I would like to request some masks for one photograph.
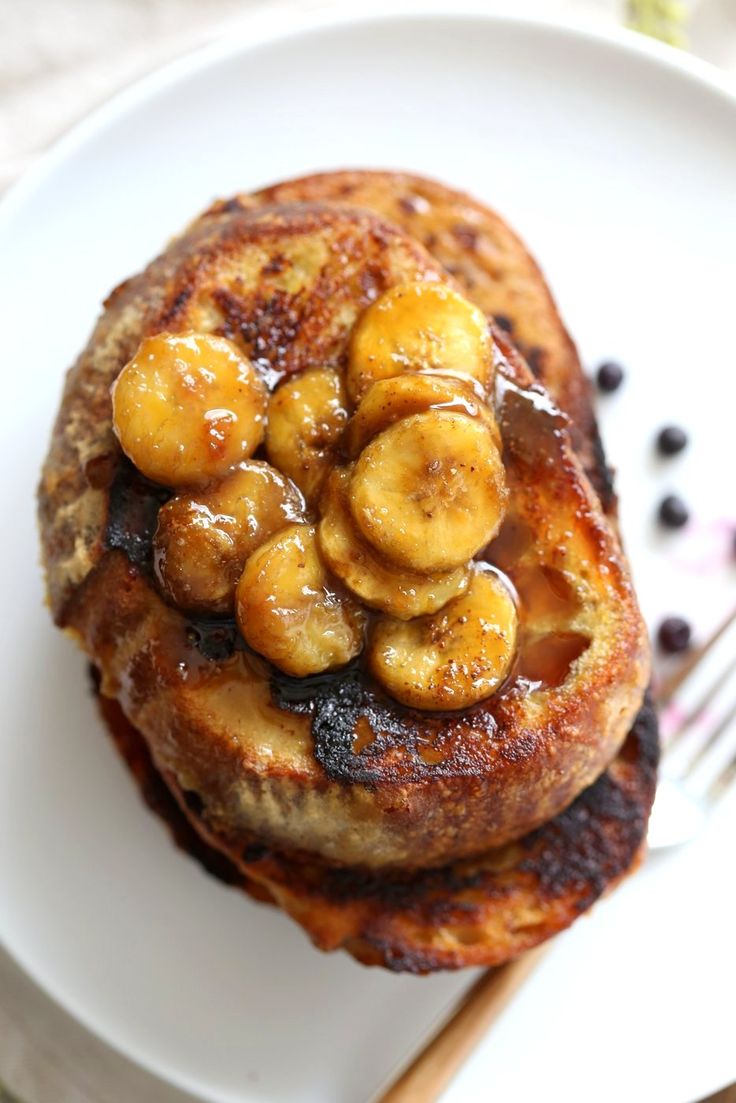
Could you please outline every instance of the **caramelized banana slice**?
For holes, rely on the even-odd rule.
[[[316,500],[334,460],[335,447],[347,422],[346,395],[342,380],[338,372],[332,369],[314,369],[299,374],[287,380],[274,394],[269,403],[266,436],[266,451],[271,462],[295,481],[310,502]]]
[[[113,427],[124,451],[144,476],[171,487],[202,484],[225,475],[235,464],[252,455],[264,437],[267,390],[252,364],[226,339],[205,334],[181,334],[160,334],[143,339],[133,359],[126,364],[112,387]]]
[[[408,706],[430,710],[441,710],[465,708],[491,695],[505,679],[515,654],[517,627],[517,612],[511,591],[494,569],[485,564],[475,564],[473,577],[468,591],[433,615],[406,622],[381,617],[374,626],[368,646],[368,663],[375,677],[395,699]]]
[[[355,403],[359,402],[371,384],[379,379],[398,375],[407,370],[430,369],[451,371],[474,377],[485,389],[491,384],[492,342],[487,320],[480,310],[452,289],[439,282],[416,282],[395,286],[379,297],[364,313],[354,329],[350,346],[347,382],[349,392]]]
[[[361,534],[388,559],[403,567],[426,573],[444,572],[467,562],[495,536],[503,517],[507,495],[503,464],[490,429],[484,422],[453,411],[432,410],[400,420],[371,441],[361,454],[355,466],[349,490],[351,511]]]
[[[300,493],[290,481],[267,463],[246,460],[222,482],[209,489],[173,498],[160,509],[154,542],[154,562],[157,577],[164,594],[175,604],[187,610],[223,613],[232,610],[235,588],[248,556],[270,536],[290,523],[303,519],[304,504]]]
[[[324,559],[331,571],[359,598],[367,605],[403,620],[436,611],[467,588],[470,575],[467,567],[459,567],[449,573],[429,575],[403,570],[385,562],[358,534],[348,506],[349,468],[337,468],[329,475],[320,504],[322,518],[318,530],[318,541]]]
[[[315,526],[293,524],[273,537],[249,558],[236,590],[236,613],[240,630],[248,644],[287,674],[300,677],[342,666],[362,651],[366,616],[364,612],[349,596],[338,594],[333,588],[318,553]]]
[[[496,445],[500,448],[500,436],[494,416],[485,400],[480,386],[474,380],[432,372],[413,372],[377,381],[371,386],[348,424],[343,441],[343,449],[350,457],[356,457],[373,437],[403,418],[435,408],[458,412],[483,420],[492,431]]]

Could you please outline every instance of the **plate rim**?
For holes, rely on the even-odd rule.
[[[418,5],[410,0],[375,0],[370,8],[356,0],[329,0],[325,7],[305,9],[301,0],[287,0],[250,13],[212,40],[188,50],[113,93],[56,138],[0,199],[0,235],[11,226],[14,218],[61,165],[95,136],[140,104],[189,76],[201,74],[234,56],[264,46],[355,25],[387,25],[404,20],[423,22],[439,18],[459,23],[475,20],[491,25],[526,28],[592,47],[614,47],[623,58],[633,55],[714,94],[736,112],[736,82],[710,62],[617,25],[606,26],[581,18],[573,22],[536,14],[507,13],[476,0],[424,0]],[[0,924],[0,945],[33,983],[77,1024],[116,1053],[165,1084],[210,1103],[236,1103],[230,1092],[213,1094],[212,1087],[169,1066],[165,1061],[126,1044],[77,1005],[77,1001],[49,979]]]
[[[440,17],[458,22],[476,18],[487,23],[521,28],[530,27],[565,39],[615,47],[623,56],[633,54],[657,67],[686,78],[722,98],[731,107],[736,109],[736,81],[709,61],[619,25],[603,26],[596,22],[582,19],[572,22],[536,14],[508,13],[484,5],[483,0],[462,0],[456,5],[447,0],[421,0],[420,6],[410,0],[374,0],[370,9],[359,0],[329,0],[323,8],[304,9],[302,0],[289,0],[283,5],[276,3],[245,16],[232,31],[224,30],[211,41],[188,50],[116,91],[61,133],[20,176],[0,199],[0,234],[19,208],[62,162],[102,128],[124,115],[127,111],[186,76],[199,73],[240,51],[352,24],[377,24],[409,19],[420,21]],[[285,17],[290,21],[286,30],[283,25]]]

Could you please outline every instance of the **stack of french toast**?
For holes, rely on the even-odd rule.
[[[49,603],[55,622],[78,640],[93,665],[104,716],[147,801],[167,820],[177,840],[219,876],[287,912],[322,950],[343,948],[363,963],[416,972],[505,962],[567,926],[635,866],[642,853],[656,780],[657,724],[648,697],[649,645],[617,529],[615,495],[596,427],[589,385],[539,268],[514,232],[489,208],[438,183],[401,173],[350,171],[311,176],[215,203],[142,272],[116,289],[69,376],[41,481],[39,507]]]

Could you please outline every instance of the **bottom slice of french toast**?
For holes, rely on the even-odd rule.
[[[215,877],[248,893],[257,900],[278,905],[303,927],[317,948],[327,951],[343,949],[363,964],[419,974],[465,967],[501,965],[564,929],[637,866],[643,854],[647,822],[654,797],[659,750],[657,718],[650,700],[646,700],[621,751],[605,773],[562,813],[519,841],[471,859],[401,877],[354,869],[331,867],[269,850],[254,839],[251,846],[237,851],[205,822],[199,802],[157,771],[144,738],[130,725],[116,701],[100,696],[98,701],[106,726],[148,806],[166,823],[176,843]]]

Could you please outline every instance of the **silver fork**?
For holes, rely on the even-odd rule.
[[[660,712],[664,746],[657,792],[649,826],[648,843],[651,851],[684,844],[697,835],[703,827],[709,814],[736,778],[736,742],[731,742],[736,713],[736,610],[734,608],[701,647],[697,648],[673,674],[661,681],[655,695]],[[693,684],[697,693],[693,703],[686,702],[692,695]]]

